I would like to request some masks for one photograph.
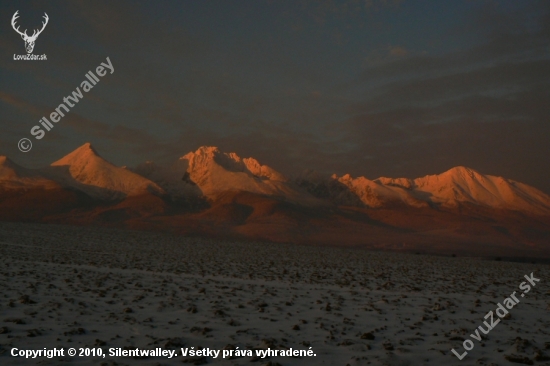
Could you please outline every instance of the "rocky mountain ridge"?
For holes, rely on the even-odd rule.
[[[225,153],[214,147],[201,147],[180,157],[166,167],[148,161],[134,168],[118,167],[103,159],[88,142],[44,169],[27,169],[4,157],[0,157],[0,220],[123,227],[132,229],[174,231],[184,234],[216,237],[334,245],[360,245],[380,249],[403,250],[430,250],[434,252],[491,252],[495,251],[550,256],[550,196],[525,184],[500,177],[485,175],[467,167],[455,167],[443,173],[414,179],[383,177],[371,180],[365,177],[327,176],[308,170],[293,180],[252,158],[241,158],[235,153]]]

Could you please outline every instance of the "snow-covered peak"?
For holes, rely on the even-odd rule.
[[[434,184],[447,184],[468,185],[476,181],[481,182],[485,181],[486,177],[473,169],[462,166],[458,166],[450,169],[440,174],[430,175],[420,178],[414,180],[415,184],[419,186]]]
[[[280,181],[287,181],[287,178],[285,176],[266,165],[261,165],[256,159],[252,158],[243,158],[243,162],[245,166],[253,175],[271,180]]]
[[[85,143],[67,155],[55,162],[50,165],[54,166],[58,166],[78,164],[82,162],[90,161],[92,159],[99,159],[103,160],[92,146],[90,143]]]
[[[129,196],[141,195],[147,193],[162,194],[163,190],[155,183],[145,178],[126,169],[115,166],[101,157],[89,143],[86,143],[64,157],[53,163],[49,168],[44,171],[47,175],[67,186],[81,190],[93,197],[106,200],[120,199]]]
[[[222,169],[228,172],[240,173],[244,173],[254,177],[266,180],[279,181],[287,181],[287,179],[280,173],[268,166],[260,164],[255,158],[245,158],[243,159],[233,152],[227,153],[221,152],[217,147],[209,146],[199,147],[195,152],[191,152],[180,158],[180,165],[184,166],[187,161],[186,170],[200,180],[204,176],[209,174],[213,170]]]
[[[341,177],[335,176],[332,178],[344,186],[366,206],[374,208],[402,206],[426,207],[430,204],[419,199],[408,190],[401,187],[396,187],[392,184],[388,185],[384,183],[391,183],[389,178],[380,178],[376,180],[371,180],[361,176],[357,178],[353,178],[350,174],[346,174]],[[342,196],[341,191],[337,195]]]
[[[440,174],[427,176],[415,179],[382,177],[372,180],[362,177],[353,178],[349,173],[342,176],[334,175],[323,183],[319,176],[312,173],[302,174],[297,180],[299,184],[317,197],[328,198],[338,204],[348,205],[355,203],[374,208],[401,206],[455,208],[465,205],[470,205],[503,210],[517,211],[529,214],[550,216],[550,197],[542,192],[530,186],[503,178],[482,174],[473,169],[462,166],[458,166]]]
[[[243,191],[279,197],[295,202],[318,205],[319,201],[315,199],[288,180],[285,176],[268,166],[262,164],[254,158],[242,158],[234,152],[226,153],[221,151],[216,147],[204,146],[183,156],[171,167],[171,171],[178,171],[179,176],[195,184],[205,196],[213,198],[224,191]]]
[[[466,203],[483,206],[546,215],[550,214],[550,197],[542,192],[530,186],[500,177],[482,174],[470,168],[459,166],[438,175],[431,175],[415,179],[414,184],[416,191],[429,194],[432,202],[445,207],[455,207],[461,204]]]

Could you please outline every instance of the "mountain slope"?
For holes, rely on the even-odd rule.
[[[188,200],[192,197],[197,197],[202,196],[202,191],[198,188],[196,184],[189,179],[189,174],[186,173],[185,168],[180,167],[179,161],[175,162],[172,166],[166,167],[158,165],[150,160],[139,165],[132,170],[134,172],[154,182],[164,190],[172,199],[177,200],[183,199]]]
[[[74,188],[83,192],[96,199],[105,200],[115,200],[122,199],[129,196],[134,196],[146,194],[163,194],[164,192],[157,184],[141,176],[123,168],[117,167],[100,157],[90,144],[86,143],[61,159],[51,164],[51,166],[43,170],[45,175],[65,186]]]
[[[17,189],[42,188],[46,189],[60,187],[57,183],[52,180],[46,178],[36,171],[22,167],[15,163],[5,156],[0,156],[0,190]]]
[[[38,171],[22,167],[13,162],[5,156],[0,156],[0,220],[17,221],[42,221],[46,216],[54,214],[66,214],[72,210],[90,204],[88,196],[72,190],[63,188],[60,184],[41,175]]]

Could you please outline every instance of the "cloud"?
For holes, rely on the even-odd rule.
[[[43,106],[38,106],[35,104],[30,103],[22,98],[12,94],[6,92],[0,91],[0,101],[1,101],[17,109],[26,113],[30,113],[34,117],[41,117],[47,113],[47,108]]]
[[[391,108],[395,108],[405,105],[435,105],[439,103],[454,99],[475,96],[483,97],[487,95],[505,95],[528,89],[535,85],[548,84],[549,80],[541,79],[541,75],[550,74],[550,60],[533,60],[510,63],[506,62],[485,67],[445,74],[427,78],[417,78],[409,80],[398,80],[382,86],[374,92],[369,92],[371,97],[352,106],[350,112],[355,113]]]
[[[154,8],[146,3],[70,1],[47,10],[51,20],[38,45],[48,53],[48,63],[17,63],[0,59],[0,66],[7,79],[0,101],[11,108],[2,108],[0,121],[14,137],[14,149],[19,128],[27,134],[34,117],[46,115],[82,81],[83,75],[110,55],[116,73],[107,77],[55,129],[64,144],[54,144],[50,133],[36,149],[46,157],[58,158],[86,141],[91,141],[105,157],[118,164],[131,165],[150,159],[168,162],[202,145],[212,145],[247,156],[253,156],[287,174],[311,168],[330,173],[376,176],[416,176],[444,171],[455,165],[468,165],[485,173],[498,174],[550,189],[548,175],[539,164],[549,152],[546,123],[550,68],[550,15],[548,1],[518,6],[520,11],[508,11],[503,3],[479,6],[479,1],[457,26],[434,35],[435,47],[423,50],[426,41],[403,33],[408,22],[400,22],[399,1],[320,1],[274,2],[263,10],[261,3],[225,12],[223,2],[216,9],[183,3],[166,3]],[[0,33],[0,47],[7,55],[23,46],[12,30]],[[439,23],[425,25],[435,30]]]

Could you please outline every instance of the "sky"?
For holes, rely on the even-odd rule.
[[[104,1],[1,1],[0,8],[0,152],[24,167],[43,167],[90,141],[100,155],[117,165],[134,166],[147,160],[167,164],[205,144],[256,159],[291,177],[309,168],[325,174],[348,174],[374,179],[381,176],[414,178],[443,172],[455,166],[467,166],[480,172],[520,181],[550,193],[550,1],[520,1],[476,0],[450,1],[374,0]],[[86,79],[85,74],[105,62],[108,56],[115,70],[106,74],[40,140],[29,132],[43,116],[48,116]],[[10,24],[16,10],[19,29],[39,29],[45,12],[50,20],[37,39],[33,54],[48,56],[44,61],[13,60],[26,53],[23,41]],[[23,153],[18,148],[19,139],[30,138],[33,150]]]

